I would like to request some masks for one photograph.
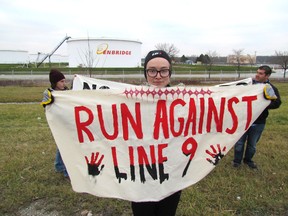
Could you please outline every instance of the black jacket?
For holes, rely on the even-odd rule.
[[[277,99],[273,100],[272,99],[270,103],[266,108],[255,121],[254,124],[265,124],[266,122],[266,118],[268,117],[269,113],[268,109],[275,109],[279,108],[281,104],[281,100],[280,95],[278,90],[275,86],[271,84],[269,80],[268,81],[264,83],[266,83],[270,84],[272,87],[277,97]],[[257,81],[253,80],[253,84],[257,84]]]

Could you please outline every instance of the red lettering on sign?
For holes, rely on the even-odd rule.
[[[97,105],[98,116],[101,130],[102,133],[105,137],[106,138],[110,140],[113,140],[117,138],[119,132],[118,125],[118,117],[117,113],[116,104],[112,104],[112,117],[113,125],[112,129],[114,129],[114,131],[110,136],[106,130],[103,117],[102,107],[101,105]]]
[[[192,130],[192,134],[195,134],[196,132],[196,123],[197,115],[195,101],[190,99],[189,106],[189,110],[186,124],[184,134],[184,136],[187,136],[189,133],[189,129],[191,124]]]
[[[171,104],[170,109],[170,120],[169,118],[170,122],[171,132],[174,137],[177,137],[181,135],[183,130],[184,126],[185,119],[183,117],[179,117],[178,120],[179,124],[179,128],[177,132],[175,129],[175,126],[174,121],[175,117],[174,116],[174,108],[178,105],[184,106],[186,104],[185,101],[184,101],[180,99],[178,99],[174,100]]]
[[[159,137],[160,128],[162,125],[162,130],[165,138],[169,138],[168,125],[167,112],[166,101],[162,100],[158,100],[156,108],[156,114],[154,124],[154,131],[153,135],[154,139],[158,139]]]
[[[139,157],[138,158],[138,162],[140,181],[145,184],[146,180],[146,170],[149,174],[156,181],[159,173],[159,179],[160,183],[161,183],[169,178],[169,174],[164,172],[164,164],[167,160],[167,156],[164,156],[163,151],[169,145],[165,142],[164,144],[152,145],[149,146],[150,151],[145,150],[144,146],[140,146],[136,147],[130,146],[128,148],[130,164],[130,169],[131,181],[135,181],[136,177],[135,166],[136,166],[135,161],[135,156]],[[112,155],[115,174],[120,184],[122,179],[126,180],[129,173],[121,172],[120,171],[118,162],[117,149],[116,147],[111,147],[111,151]],[[124,156],[123,152],[122,150],[120,156],[122,157]],[[156,155],[158,156],[158,165],[157,167],[157,162]],[[158,152],[156,153],[156,147],[158,147]],[[135,150],[138,154],[133,154]],[[118,161],[123,161],[122,159]]]
[[[232,121],[232,126],[231,128],[227,128],[225,131],[229,134],[233,134],[236,130],[238,126],[238,119],[236,114],[233,108],[233,103],[239,103],[239,99],[236,97],[232,97],[234,98],[229,99],[227,104],[228,110],[231,115]]]
[[[213,115],[214,117],[214,121],[216,125],[216,131],[218,132],[222,132],[223,120],[225,104],[226,98],[221,98],[221,101],[219,111],[219,116],[217,110],[218,110],[215,105],[213,98],[208,98],[208,107],[209,107],[207,116],[207,120],[206,131],[209,132],[211,131],[211,125]]]
[[[87,127],[93,122],[94,118],[93,114],[91,110],[84,106],[79,106],[81,107],[75,107],[74,109],[75,117],[75,121],[77,130],[78,140],[81,143],[85,142],[84,141],[83,133],[84,131],[87,135],[90,141],[90,142],[94,141],[94,137],[92,133]],[[87,114],[87,120],[82,122],[80,118],[80,113],[85,114]]]
[[[136,119],[135,121],[127,105],[123,103],[122,105],[121,103],[121,112],[122,120],[123,136],[124,140],[128,140],[129,138],[128,122],[130,122],[131,126],[133,129],[138,139],[142,139],[143,137],[142,125],[141,116],[140,103],[135,103],[135,111]]]
[[[125,50],[106,50],[102,52],[104,53],[102,54],[109,55],[131,55],[131,51]]]
[[[246,96],[242,98],[242,101],[247,102],[247,120],[245,128],[245,130],[247,130],[251,122],[252,118],[252,102],[256,100],[257,100],[257,96],[256,95],[254,96]]]

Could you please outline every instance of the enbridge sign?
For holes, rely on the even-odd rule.
[[[160,88],[118,84],[114,82],[115,88],[91,90],[54,91],[55,102],[46,107],[46,117],[53,135],[69,174],[74,191],[87,193],[102,197],[118,198],[133,201],[158,201],[175,192],[194,184],[209,174],[266,107],[270,102],[263,97],[263,91],[264,85],[230,86],[220,87],[176,87]]]

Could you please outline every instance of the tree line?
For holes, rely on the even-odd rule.
[[[175,62],[181,63],[196,64],[202,64],[207,65],[207,69],[211,70],[213,65],[218,64],[227,64],[227,57],[222,57],[218,55],[216,51],[208,51],[207,53],[196,56],[188,56],[182,55],[181,57],[177,57],[180,51],[174,44],[164,43],[159,43],[155,45],[156,49],[160,49],[166,51],[171,58]],[[251,66],[261,64],[261,65],[266,64],[272,64],[279,65],[280,68],[283,69],[284,74],[284,78],[286,77],[286,73],[288,73],[288,51],[275,51],[275,55],[271,56],[256,56],[256,54],[253,56],[248,54],[246,57],[246,63],[243,63],[243,55],[244,49],[233,49],[232,51],[234,59],[234,63],[232,63],[237,65],[237,69],[240,70],[241,65],[245,65],[250,64]]]

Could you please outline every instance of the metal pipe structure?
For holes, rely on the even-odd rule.
[[[37,65],[37,69],[47,58],[48,56],[49,58],[49,65],[50,63],[50,58],[62,44],[67,40],[71,38],[72,37],[66,36],[58,45],[57,47],[53,49],[54,50],[45,56],[44,57]]]

